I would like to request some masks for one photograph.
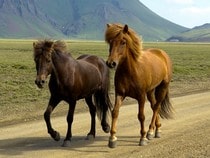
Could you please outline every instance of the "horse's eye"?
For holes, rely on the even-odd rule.
[[[47,59],[47,62],[50,63],[52,61],[49,59]]]
[[[125,45],[126,43],[127,42],[123,40],[122,42],[121,40],[121,45]]]

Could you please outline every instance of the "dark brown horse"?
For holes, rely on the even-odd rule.
[[[167,54],[163,50],[157,49],[151,49],[143,50],[142,48],[141,39],[137,36],[135,32],[126,25],[124,26],[120,24],[107,24],[107,29],[105,33],[105,39],[110,47],[109,52],[109,56],[107,61],[107,65],[111,68],[116,68],[114,84],[115,84],[115,103],[114,108],[112,112],[112,122],[110,134],[111,134],[109,141],[109,147],[115,147],[116,145],[117,137],[115,136],[116,132],[116,124],[119,112],[122,102],[126,96],[136,99],[138,102],[139,107],[138,118],[140,122],[140,126],[141,128],[140,133],[141,135],[139,145],[147,145],[147,138],[150,139],[153,137],[153,132],[156,126],[155,137],[160,137],[160,128],[161,124],[159,119],[159,115],[163,118],[171,118],[173,113],[173,109],[169,100],[169,85],[172,75],[172,64]],[[145,118],[144,111],[144,107],[146,96],[150,102],[153,114],[150,126],[146,137],[146,132],[144,122]]]
[[[101,124],[104,132],[110,132],[110,127],[108,123],[107,124],[108,111],[110,111],[111,104],[110,99],[108,95],[109,79],[109,71],[104,60],[98,57],[91,55],[84,55],[80,56],[77,60],[73,59],[71,55],[67,53],[66,46],[65,42],[60,41],[56,41],[45,40],[41,41],[33,42],[34,52],[34,60],[36,65],[37,75],[35,82],[39,88],[43,88],[43,86],[46,81],[47,76],[51,73],[49,84],[49,88],[51,95],[48,106],[44,114],[45,119],[48,131],[52,138],[57,141],[60,140],[60,134],[52,128],[50,120],[50,116],[52,112],[59,102],[63,100],[69,103],[69,109],[67,118],[68,126],[66,137],[64,141],[63,146],[69,146],[72,135],[71,129],[76,102],[78,100],[84,98],[89,108],[90,113],[91,117],[91,127],[89,132],[87,138],[95,137],[95,120],[96,112],[101,120]],[[92,100],[94,97],[94,101]]]

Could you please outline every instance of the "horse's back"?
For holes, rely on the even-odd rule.
[[[103,61],[104,60],[94,55],[89,55],[85,54],[80,56],[76,59],[78,60],[82,60],[90,63],[94,65],[98,65],[101,61],[102,62],[106,63]]]
[[[165,51],[161,49],[154,48],[150,48],[145,50],[142,52],[146,55],[148,55],[155,56],[161,59],[161,60],[165,60],[165,62],[171,62],[169,57]]]
[[[151,62],[154,66],[158,66],[159,64],[159,68],[161,66],[165,67],[166,71],[167,71],[167,75],[168,75],[170,81],[172,74],[172,62],[170,58],[166,52],[164,50],[155,48],[150,48],[143,51],[143,56],[147,56],[147,57]]]
[[[107,66],[106,65],[105,61],[101,58],[97,56],[93,55],[88,55],[84,54],[86,55],[82,55],[77,58],[77,60],[79,60],[87,62],[90,64],[94,65],[100,72],[102,74],[106,74],[107,76],[108,71],[109,71]]]
[[[142,57],[141,61],[144,62],[139,65],[144,65],[145,69],[144,72],[150,76],[151,76],[150,79],[151,77],[153,81],[152,82],[153,84],[151,85],[156,85],[155,83],[161,82],[161,80],[167,83],[168,83],[171,81],[172,75],[172,64],[170,59],[166,52],[160,49],[152,48],[148,49],[147,49],[143,51],[142,52]]]

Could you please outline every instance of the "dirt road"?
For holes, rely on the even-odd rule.
[[[171,120],[162,120],[162,138],[158,138],[151,140],[147,146],[138,146],[139,140],[139,124],[137,118],[137,105],[133,105],[123,106],[120,110],[120,116],[118,122],[118,129],[117,133],[118,139],[118,146],[114,149],[107,148],[109,134],[106,134],[102,132],[99,122],[97,122],[97,136],[94,141],[88,141],[84,139],[89,129],[90,118],[88,113],[76,114],[74,119],[73,128],[73,138],[71,147],[67,148],[60,147],[63,141],[57,142],[51,139],[47,133],[44,120],[13,125],[0,128],[0,157],[28,157],[40,158],[67,157],[105,157],[109,158],[113,157],[131,157],[135,158],[146,157],[177,157],[181,158],[196,157],[210,157],[210,92],[206,92],[202,93],[175,98],[172,98],[172,102],[176,111],[175,119]],[[66,133],[66,121],[65,117],[53,117],[53,126],[62,136],[62,140]],[[151,110],[148,102],[145,109],[146,115],[146,125],[148,125],[151,118]]]

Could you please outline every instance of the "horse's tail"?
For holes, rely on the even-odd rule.
[[[174,110],[170,101],[169,94],[168,90],[164,99],[161,104],[161,107],[159,113],[160,117],[164,119],[172,119],[174,116]]]
[[[111,113],[112,105],[109,95],[109,69],[106,67],[104,71],[105,71],[102,75],[102,84],[101,89],[97,91],[94,95],[94,101],[96,106],[97,114],[98,117],[101,121],[104,117],[104,119],[108,119],[109,118]]]
[[[104,114],[107,116],[109,116],[111,109],[112,105],[109,97],[107,93],[103,91],[99,91],[94,94],[94,98],[96,106],[97,114],[98,117],[101,121],[103,118]],[[108,117],[105,118],[108,119]]]

